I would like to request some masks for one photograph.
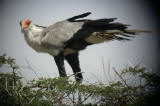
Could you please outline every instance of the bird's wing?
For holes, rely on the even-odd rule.
[[[75,19],[83,18],[89,15],[90,14],[92,13],[89,12],[75,16],[72,17],[60,22],[58,22],[48,27],[44,28],[43,33],[42,31],[42,35],[41,44],[46,47],[50,48],[55,47],[60,48],[58,47],[62,47],[64,46],[64,42],[66,42],[73,37],[76,32],[81,29],[84,23],[84,20],[80,20],[77,22],[76,22],[77,20]]]
[[[91,12],[87,12],[76,16],[74,16],[68,19],[67,20],[71,22],[75,22],[76,20],[77,19],[86,17],[91,14]]]
[[[135,35],[138,31],[138,33],[142,32],[146,32],[148,31],[136,30],[128,30],[128,25],[116,22],[113,21],[118,18],[111,18],[92,20],[76,20],[76,19],[85,17],[89,15],[91,13],[85,13],[80,15],[79,15],[60,22],[58,22],[44,29],[43,33],[42,41],[41,39],[42,45],[43,45],[47,47],[65,47],[65,45],[69,43],[69,44],[73,45],[73,44],[69,42],[75,42],[74,45],[78,42],[80,41],[84,41],[83,43],[87,42],[88,43],[94,44],[95,43],[99,43],[110,40],[115,40],[113,39],[120,40],[131,40],[128,38],[133,37],[129,35]]]
[[[86,45],[90,44],[101,43],[105,41],[116,40],[122,41],[127,40],[129,40],[135,36],[132,36],[141,33],[147,33],[151,31],[141,30],[131,30],[127,28],[131,25],[129,25],[117,22],[113,22],[118,18],[105,18],[107,19],[90,20],[84,20],[84,23],[82,28],[76,32],[72,38],[67,42],[67,45],[72,46],[72,45],[76,45],[79,42],[85,44],[86,42]]]
[[[70,22],[66,20],[63,21],[59,22],[58,22],[48,27],[43,30],[42,35],[43,36],[41,40],[42,45],[48,47],[63,47],[65,42],[66,42],[72,38],[76,32],[81,29],[84,23],[85,22]]]

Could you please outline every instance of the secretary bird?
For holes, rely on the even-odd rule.
[[[64,60],[66,59],[72,69],[74,74],[75,74],[75,78],[77,82],[82,82],[83,78],[79,64],[79,59],[78,54],[79,56],[79,51],[85,49],[87,46],[100,43],[107,41],[116,40],[122,41],[126,40],[130,40],[130,38],[139,33],[147,33],[151,31],[139,30],[132,30],[128,29],[129,25],[113,21],[117,19],[115,18],[95,19],[97,20],[85,19],[81,20],[78,18],[83,18],[91,14],[92,13],[88,12],[83,14],[75,16],[70,18],[56,23],[47,27],[41,26],[35,24],[30,20],[29,19],[20,21],[20,25],[26,41],[30,47],[32,47],[35,51],[40,52],[48,53],[53,56],[56,64],[58,68],[60,77],[67,77],[64,65]]]

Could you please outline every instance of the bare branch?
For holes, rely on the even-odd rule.
[[[127,87],[129,87],[127,83],[123,78],[116,70],[117,69],[113,68],[114,71],[118,76],[124,83]]]
[[[25,58],[25,60],[28,66],[28,69],[32,70],[36,76],[38,78],[39,78],[38,74],[36,72],[31,66],[28,60]]]

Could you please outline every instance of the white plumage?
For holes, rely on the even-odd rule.
[[[25,38],[26,40],[30,47],[31,47],[38,52],[45,52],[50,54],[54,56],[58,55],[59,52],[64,49],[64,43],[71,39],[76,32],[81,29],[81,28],[84,23],[85,22],[77,23],[72,23],[68,21],[65,20],[65,21],[58,22],[46,28],[42,27],[39,27],[34,24],[32,23],[34,22],[30,22],[30,25],[26,27],[25,26],[25,22],[31,20],[23,20],[22,22],[21,20],[22,30],[23,34],[24,32]]]

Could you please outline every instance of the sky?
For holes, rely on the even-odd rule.
[[[160,55],[159,49],[160,41],[158,33],[158,25],[157,20],[156,13],[153,9],[153,6],[146,0],[14,0],[14,2],[11,0],[2,0],[0,3],[0,55],[5,53],[12,57],[16,59],[16,63],[21,66],[21,72],[25,79],[29,80],[37,77],[34,72],[38,73],[38,76],[49,77],[58,77],[58,71],[55,63],[53,57],[47,54],[42,53],[38,53],[28,46],[21,31],[19,24],[20,20],[25,19],[31,19],[36,24],[44,26],[48,26],[53,24],[58,21],[64,20],[70,17],[81,14],[87,12],[92,12],[92,14],[86,18],[92,19],[107,18],[117,17],[118,18],[117,22],[121,22],[126,24],[133,25],[129,28],[136,29],[141,29],[150,30],[153,32],[150,34],[145,34],[137,35],[137,37],[131,41],[127,42],[112,41],[87,47],[87,49],[80,52],[80,64],[84,77],[84,81],[95,82],[104,82],[110,79],[115,80],[115,74],[112,69],[113,67],[118,71],[128,66],[134,66],[140,63],[143,66],[147,67],[150,71],[154,70],[155,71],[160,68],[159,59]],[[73,73],[69,65],[65,62],[66,70],[69,76]],[[106,70],[103,70],[103,66],[102,61],[103,61]],[[28,68],[29,64],[32,68],[32,70]],[[4,71],[1,67],[0,71]]]

